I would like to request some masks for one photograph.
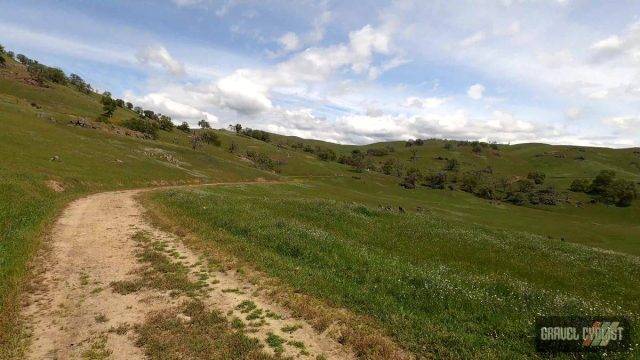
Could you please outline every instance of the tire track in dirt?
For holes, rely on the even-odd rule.
[[[199,297],[209,308],[218,310],[230,320],[241,321],[248,336],[257,338],[264,346],[264,351],[274,354],[274,347],[267,345],[265,340],[272,334],[284,341],[278,350],[284,356],[315,358],[320,355],[330,359],[352,359],[354,355],[330,337],[316,333],[309,324],[291,317],[288,311],[259,294],[258,287],[249,283],[234,271],[222,271],[212,268],[188,249],[173,235],[157,229],[145,221],[144,210],[134,197],[143,190],[131,190],[95,194],[75,201],[68,206],[53,227],[48,250],[41,260],[40,276],[23,312],[31,334],[31,342],[26,355],[31,359],[62,359],[81,358],[89,353],[116,359],[145,359],[144,350],[136,346],[136,325],[141,325],[150,314],[175,308],[190,298],[185,295],[177,296],[169,291],[145,287],[125,295],[115,292],[110,284],[114,282],[133,282],[138,278],[142,266],[136,256],[140,250],[133,237],[143,231],[151,242],[166,244],[165,253],[190,270],[189,276],[205,285]]]

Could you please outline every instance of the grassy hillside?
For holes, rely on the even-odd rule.
[[[532,169],[546,173],[546,182],[564,191],[574,178],[592,178],[603,169],[615,170],[619,177],[636,181],[640,176],[640,153],[635,149],[613,149],[529,144],[483,148],[478,154],[469,146],[445,147],[445,140],[428,140],[423,145],[407,147],[403,141],[363,146],[341,145],[271,134],[270,143],[224,130],[215,130],[221,144],[192,148],[190,133],[160,131],[156,141],[125,135],[118,125],[137,114],[119,107],[108,124],[93,124],[103,111],[99,94],[84,94],[71,87],[50,83],[35,85],[22,65],[9,59],[7,68],[0,68],[0,289],[0,358],[7,357],[18,345],[18,299],[29,273],[27,265],[41,247],[44,234],[62,208],[72,200],[92,192],[163,185],[264,180],[293,182],[289,185],[245,186],[216,189],[159,192],[147,199],[159,213],[176,214],[174,221],[198,234],[204,242],[215,240],[222,248],[307,294],[374,318],[405,347],[419,354],[468,357],[476,352],[493,357],[533,356],[529,343],[508,334],[526,335],[535,312],[575,313],[581,311],[628,314],[638,319],[637,282],[640,245],[640,204],[624,208],[589,202],[586,194],[571,194],[584,204],[564,203],[554,206],[518,206],[483,199],[458,190],[434,190],[421,186],[410,191],[398,185],[402,178],[375,171],[358,172],[335,161],[323,161],[293,144],[333,149],[338,155],[348,155],[354,150],[392,148],[387,154],[370,158],[377,165],[394,158],[405,168],[415,167],[426,173],[441,171],[448,158],[458,159],[462,171],[491,167],[496,176],[523,177]],[[263,171],[246,154],[253,151],[273,161],[276,171]],[[596,290],[610,294],[613,302],[587,301]],[[73,126],[68,122],[82,117],[98,128]],[[432,337],[421,334],[425,328],[432,329]]]
[[[170,216],[182,228],[194,231],[203,242],[211,242],[300,291],[374,318],[403,346],[420,356],[442,358],[511,358],[536,357],[530,331],[536,315],[624,314],[639,320],[637,279],[640,275],[640,263],[635,256],[614,254],[518,231],[502,230],[447,219],[432,213],[407,213],[340,201],[316,199],[316,185],[239,186],[158,192],[148,196],[158,213]],[[607,294],[606,299],[594,297],[594,289]]]

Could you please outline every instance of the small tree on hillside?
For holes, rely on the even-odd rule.
[[[243,128],[242,129],[242,125],[238,123],[239,124],[234,125],[233,127],[236,133],[241,133]]]
[[[165,115],[160,115],[158,122],[160,129],[166,131],[173,131],[174,125],[170,117]]]
[[[107,92],[104,92],[102,97],[101,99],[101,103],[103,106],[103,112],[101,118],[101,120],[107,122],[113,115],[116,109],[116,101],[111,97],[111,93]]]
[[[0,67],[4,67],[6,63],[6,61],[3,55],[0,54]]]
[[[202,129],[209,129],[211,128],[210,123],[203,119],[199,121],[198,124]]]
[[[178,126],[177,127],[178,130],[188,133],[190,132],[190,128],[187,122],[182,122],[182,124]]]

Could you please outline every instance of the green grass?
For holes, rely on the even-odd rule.
[[[152,359],[248,359],[257,360],[274,358],[262,352],[258,339],[252,339],[248,337],[240,330],[234,329],[221,314],[215,311],[208,310],[202,302],[192,301],[172,311],[165,311],[154,314],[141,326],[137,329],[138,335],[137,345],[143,348],[146,356]],[[179,312],[191,318],[190,323],[184,323],[176,317]]]
[[[193,230],[205,241],[215,241],[216,245],[303,292],[376,319],[402,346],[417,354],[444,357],[535,357],[532,341],[532,325],[536,315],[565,314],[623,314],[639,320],[640,308],[637,281],[640,276],[640,263],[635,256],[609,253],[558,240],[552,240],[530,233],[492,229],[488,227],[460,222],[431,214],[398,213],[358,204],[308,198],[304,185],[272,185],[268,186],[230,186],[193,190],[172,190],[148,194],[159,210],[173,216],[180,226]]]

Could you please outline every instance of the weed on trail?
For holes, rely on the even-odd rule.
[[[133,280],[129,280],[112,282],[111,286],[114,292],[124,295],[134,292],[146,287],[170,292],[173,296],[181,295],[196,296],[201,294],[205,284],[200,281],[196,282],[191,280],[189,276],[190,272],[189,268],[179,262],[172,261],[168,254],[167,246],[166,242],[155,241],[151,241],[147,233],[142,232],[138,232],[133,235],[133,239],[137,242],[139,249],[137,256],[138,261],[145,265],[139,272],[137,278]]]
[[[219,312],[207,309],[201,301],[193,300],[175,309],[168,311],[162,311],[151,315],[144,324],[136,328],[139,336],[136,344],[144,349],[145,354],[152,359],[244,359],[261,360],[274,359],[274,357],[264,353],[257,339],[252,339],[245,335],[241,329],[227,322]],[[190,319],[188,322],[180,319],[177,314],[182,314]]]

